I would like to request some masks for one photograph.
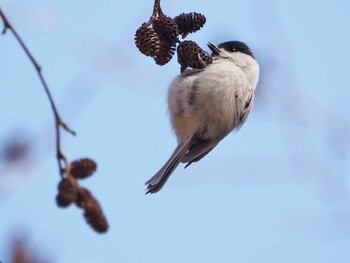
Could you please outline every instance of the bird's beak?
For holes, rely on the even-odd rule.
[[[213,54],[218,56],[220,53],[220,49],[214,44],[210,42],[207,44],[210,49],[213,53]]]

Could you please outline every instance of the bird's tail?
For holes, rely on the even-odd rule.
[[[188,150],[191,145],[192,139],[193,138],[189,138],[182,144],[177,146],[177,147],[169,159],[161,169],[151,178],[144,184],[147,185],[147,190],[146,194],[151,193],[155,193],[159,191],[164,186],[166,182],[180,162],[182,157]]]

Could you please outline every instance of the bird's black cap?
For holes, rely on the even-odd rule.
[[[224,42],[218,45],[219,48],[222,48],[229,52],[241,52],[246,54],[249,55],[254,58],[254,57],[250,49],[244,42],[236,41],[226,41],[228,42]]]

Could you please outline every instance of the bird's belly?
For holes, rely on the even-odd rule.
[[[169,93],[178,99],[171,100],[170,111],[171,119],[173,127],[179,142],[183,142],[190,137],[194,136],[199,136],[204,139],[208,139],[221,138],[235,128],[240,125],[240,115],[244,107],[244,102],[247,96],[249,88],[247,86],[244,78],[239,71],[234,74],[230,71],[222,72],[220,77],[207,75],[207,78],[198,78],[194,81],[190,81],[181,87],[177,85],[174,86]]]

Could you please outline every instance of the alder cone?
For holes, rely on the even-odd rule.
[[[148,27],[144,24],[136,31],[135,38],[135,44],[141,53],[147,56],[153,57],[157,55],[159,53],[160,47],[160,41],[157,33],[152,28]]]
[[[96,231],[100,233],[104,233],[108,230],[109,226],[107,221],[102,211],[99,206],[90,206],[86,208],[84,212],[84,216],[88,224]]]
[[[88,189],[81,187],[77,194],[76,205],[81,208],[85,208],[89,202],[89,201],[94,199],[94,198],[91,192]]]
[[[179,45],[177,49],[178,61],[181,66],[181,70],[183,71],[186,67],[190,67],[196,69],[202,69],[204,68],[211,63],[212,63],[212,59],[208,54],[208,53],[198,46],[198,44],[193,41],[184,41],[179,44]]]
[[[161,45],[165,43],[171,46],[175,45],[178,41],[178,36],[179,32],[177,24],[174,19],[166,16],[162,16],[154,20],[152,24],[154,31],[157,33],[161,43]]]
[[[100,233],[103,233],[107,231],[109,227],[108,224],[107,220],[98,201],[91,195],[86,202],[85,206],[83,207],[84,211],[84,216],[86,220],[87,223],[96,231]]]
[[[162,44],[159,53],[154,58],[156,64],[161,65],[161,66],[167,64],[172,58],[175,53],[176,47],[172,45]]]
[[[58,194],[56,197],[56,201],[58,206],[61,207],[66,207],[70,205],[71,203],[75,202],[77,198],[78,188],[77,182],[76,182],[74,178],[70,177],[66,177],[68,178],[63,178],[60,182],[58,186],[58,190],[59,190]]]
[[[56,202],[59,207],[64,208],[68,207],[68,206],[74,202],[74,199],[71,198],[61,194],[57,194],[56,198]]]
[[[178,36],[178,28],[175,20],[171,18],[166,16],[162,16],[153,21],[152,27],[158,35],[160,40],[160,50],[158,54],[154,58],[156,64],[160,65],[164,65],[168,63],[172,58],[175,53],[176,47],[177,42],[179,41]]]
[[[97,167],[97,165],[95,161],[91,159],[87,158],[82,159],[76,160],[71,163],[71,170],[70,172],[73,177],[77,179],[82,179],[86,178],[90,176],[96,171]]]
[[[206,22],[206,17],[203,15],[199,13],[193,12],[189,13],[183,13],[179,15],[174,18],[178,26],[179,34],[181,34],[184,39],[189,33],[193,33],[197,31],[202,27],[203,27]]]

